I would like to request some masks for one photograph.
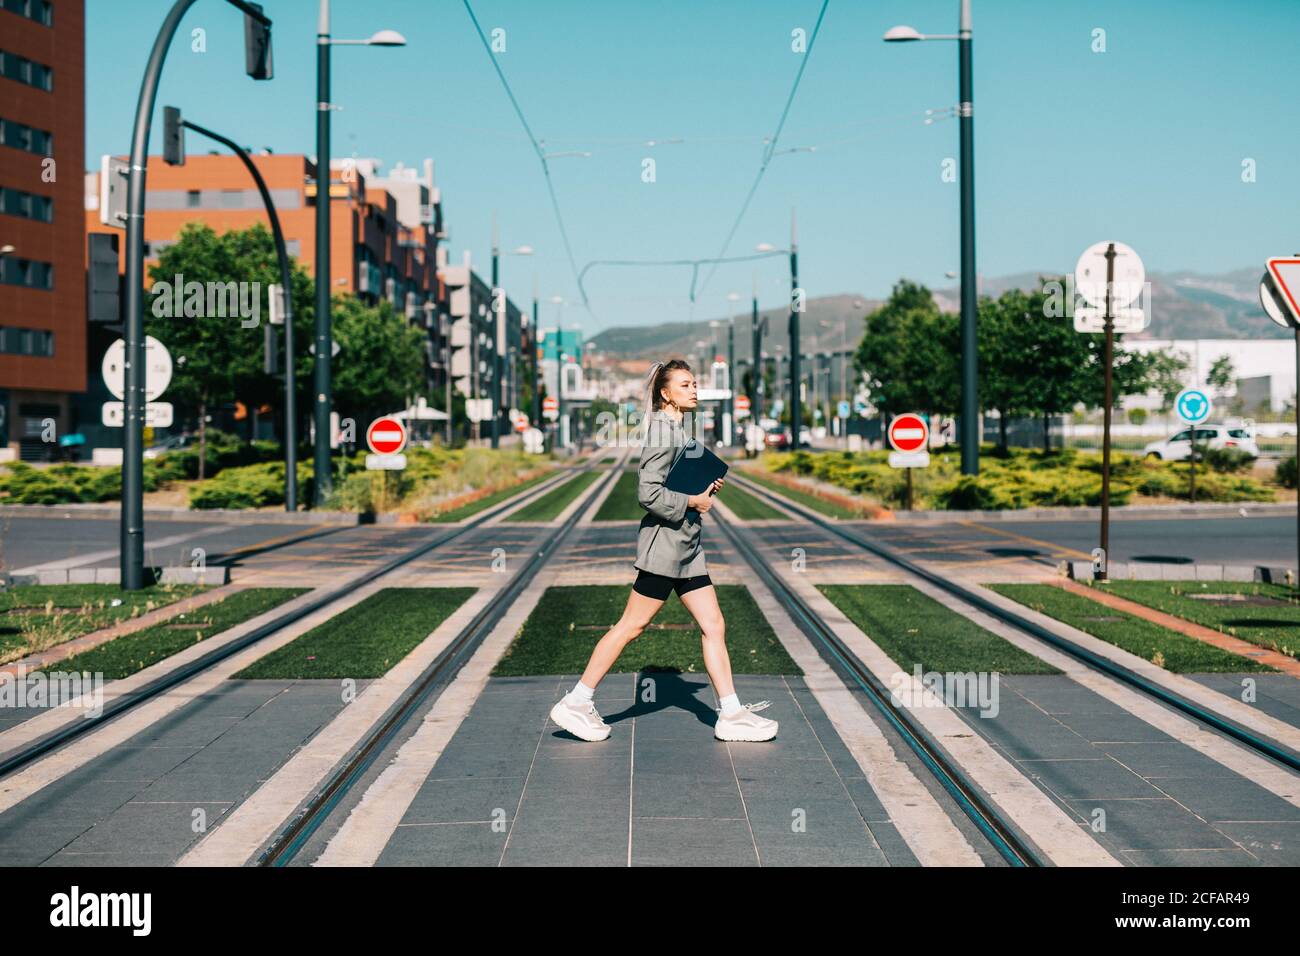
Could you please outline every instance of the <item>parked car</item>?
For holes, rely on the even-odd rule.
[[[188,447],[197,443],[197,437],[189,434],[182,434],[169,437],[160,442],[145,449],[142,456],[146,459],[154,459],[166,452]]]
[[[789,448],[791,442],[789,433],[783,428],[778,427],[768,429],[765,435],[765,445],[769,448],[779,449],[783,450]]]
[[[1215,424],[1195,425],[1195,441],[1201,449],[1235,449],[1257,458],[1260,452],[1251,430],[1246,427]],[[1190,456],[1193,428],[1188,427],[1168,438],[1150,443],[1143,450],[1144,457],[1175,461],[1185,460]]]

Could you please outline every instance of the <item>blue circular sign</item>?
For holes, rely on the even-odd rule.
[[[1189,387],[1179,393],[1175,402],[1175,409],[1180,419],[1186,424],[1193,425],[1203,422],[1209,417],[1212,409],[1212,404],[1209,394],[1199,387]]]

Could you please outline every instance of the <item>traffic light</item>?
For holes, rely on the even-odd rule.
[[[271,25],[269,20],[264,23],[246,12],[244,21],[246,60],[246,73],[255,80],[269,80],[273,78],[271,34]],[[256,2],[247,5],[261,13],[263,7]]]
[[[121,322],[121,277],[119,273],[118,232],[106,233],[89,233],[88,239],[87,292],[87,316],[89,323],[114,324]]]
[[[185,164],[185,136],[180,109],[166,105],[163,112],[163,159],[169,165],[180,166]]]

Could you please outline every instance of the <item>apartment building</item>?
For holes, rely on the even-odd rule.
[[[84,150],[85,86],[84,0],[0,0],[0,458],[43,459],[70,427],[70,397],[86,386],[85,234],[81,205],[81,174]]]

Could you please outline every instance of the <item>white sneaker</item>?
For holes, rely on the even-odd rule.
[[[557,725],[580,739],[588,741],[598,741],[606,739],[611,734],[611,729],[600,716],[593,703],[579,704],[575,706],[568,703],[566,694],[551,710],[550,719]]]
[[[715,738],[726,741],[766,741],[775,738],[779,726],[778,722],[759,716],[754,712],[770,706],[771,702],[766,700],[751,704],[747,704],[741,709],[728,717],[720,714],[715,726]]]

